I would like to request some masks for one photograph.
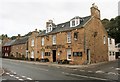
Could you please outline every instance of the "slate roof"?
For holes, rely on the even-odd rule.
[[[9,46],[14,45],[12,44],[16,41],[15,40],[11,40],[11,41],[5,43],[4,46]]]
[[[41,36],[50,34],[59,32],[71,30],[79,28],[81,28],[91,17],[92,16],[80,17],[77,16],[77,18],[82,18],[83,19],[83,23],[82,21],[78,26],[74,27],[70,27],[70,21],[56,25],[55,29],[54,27],[53,30],[51,32],[47,33],[46,33],[45,29],[43,32],[39,33],[38,37],[39,36]],[[72,18],[71,20],[75,18],[76,17]]]
[[[27,36],[25,37],[23,37],[19,39],[15,39],[17,40],[12,44],[14,45],[25,44],[27,41],[29,37]]]

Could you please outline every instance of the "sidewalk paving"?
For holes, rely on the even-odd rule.
[[[32,61],[19,60],[7,59],[5,60],[7,60],[19,62],[29,63],[30,64],[43,65],[51,66],[60,67],[64,67],[73,69],[76,68],[85,68],[92,67],[96,66],[101,65],[112,62],[117,61],[117,60],[112,61],[108,61],[96,63],[84,65],[76,65],[64,64],[60,64],[48,62],[44,62]]]
[[[4,72],[4,71],[1,67],[0,70],[0,78]]]
[[[104,64],[111,62],[115,62],[113,61],[108,61],[96,63],[85,65],[76,65],[64,64],[60,64],[48,62],[44,62],[32,61],[18,60],[14,60],[10,59],[10,61],[22,62],[31,64],[42,65],[53,66],[60,67],[73,68],[73,69],[76,68],[83,68],[92,67]],[[116,59],[115,61],[117,61]],[[9,60],[9,59],[8,58],[8,60]]]

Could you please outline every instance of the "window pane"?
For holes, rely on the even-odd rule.
[[[42,47],[44,44],[44,38],[42,38]]]
[[[78,33],[76,31],[74,34],[74,39],[77,40],[78,38]]]
[[[67,43],[71,43],[71,33],[69,31],[67,34]]]
[[[104,38],[104,44],[106,44],[106,37],[104,36],[103,40]]]
[[[31,42],[31,46],[34,46],[34,39],[32,39]]]
[[[75,21],[73,19],[72,24],[72,26],[75,26]]]
[[[56,35],[53,35],[53,44],[56,44]]]

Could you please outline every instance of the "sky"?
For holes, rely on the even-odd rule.
[[[6,34],[10,37],[12,36],[16,36],[19,34],[23,35],[29,33],[27,32],[33,31],[36,29],[41,30],[46,29],[46,22],[50,19],[52,19],[55,24],[59,24],[68,21],[74,17],[77,16],[83,17],[88,16],[92,13],[90,13],[90,8],[92,5],[92,3],[95,3],[98,7],[101,13],[101,19],[108,18],[106,19],[116,18],[114,17],[118,16],[118,4],[119,0],[0,0],[0,35],[2,34]]]

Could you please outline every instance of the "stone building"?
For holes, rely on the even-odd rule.
[[[44,58],[48,58],[50,62],[55,62],[59,60],[67,60],[71,62],[69,63],[76,64],[84,64],[95,63],[99,62],[108,61],[108,36],[106,31],[102,24],[100,17],[100,11],[96,5],[94,3],[90,9],[91,10],[91,14],[90,16],[82,17],[77,16],[68,21],[64,23],[58,24],[57,25],[51,20],[50,19],[47,23],[46,21],[46,30],[38,34],[37,38],[37,42],[35,40],[33,42],[36,42],[34,45],[38,45],[36,47],[31,54],[33,55],[33,52],[37,52],[34,55],[35,58],[44,59]],[[29,47],[31,46],[30,44]],[[32,41],[30,42],[32,43]]]
[[[36,28],[35,31],[34,30],[30,36],[29,35],[28,43],[29,47],[28,45],[28,56],[29,60],[34,60],[35,58],[35,61],[38,57],[36,54],[40,52],[37,52],[37,43],[40,43],[38,42],[37,41],[38,32]]]
[[[12,44],[16,41],[14,40],[13,40],[6,42],[2,47],[2,57],[10,57],[11,49]]]
[[[18,37],[12,45],[11,48],[11,55],[15,57],[16,58],[27,58],[28,56],[28,38],[30,37],[26,36],[28,37],[22,37],[19,35]]]
[[[3,56],[2,51],[2,46],[4,46],[4,44],[12,40],[8,37],[7,36],[7,35],[2,36],[1,34],[0,39],[0,56]]]

